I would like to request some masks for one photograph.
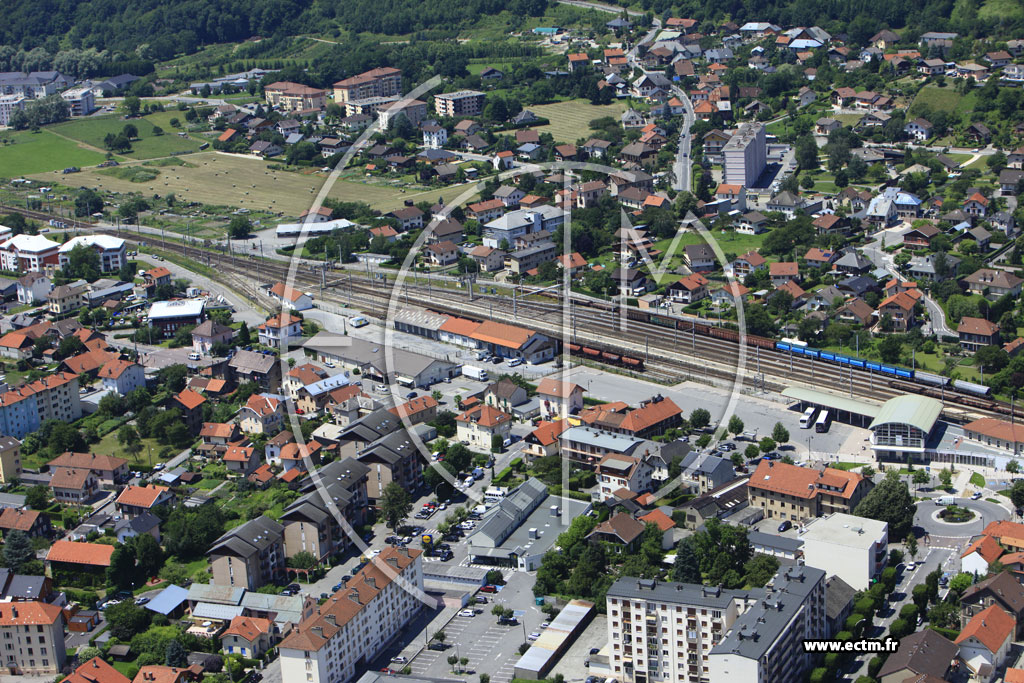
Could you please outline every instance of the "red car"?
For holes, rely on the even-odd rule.
[[[497,593],[497,588],[493,585],[483,585],[479,590],[483,593]]]

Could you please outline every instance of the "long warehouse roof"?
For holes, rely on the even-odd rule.
[[[788,398],[820,406],[824,406],[838,410],[875,418],[882,412],[883,406],[854,399],[829,392],[799,387],[788,387],[782,391],[782,395]]]

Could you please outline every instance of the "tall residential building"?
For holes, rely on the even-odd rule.
[[[764,589],[738,590],[635,578],[620,578],[606,593],[611,671],[622,683],[654,683],[658,681],[686,683],[706,683],[735,680],[785,683],[802,679],[810,659],[802,651],[802,639],[825,637],[825,572],[798,565],[782,569]]]
[[[292,82],[275,82],[264,87],[265,100],[269,106],[276,107],[285,112],[313,110],[323,110],[326,105],[326,91]]]
[[[279,581],[285,576],[284,526],[263,515],[229,531],[214,542],[208,553],[213,576],[212,584],[237,587],[255,590],[268,583]]]
[[[20,441],[12,436],[0,436],[0,482],[5,483],[9,483],[21,477],[22,469],[20,454]]]
[[[71,116],[86,116],[92,113],[96,108],[93,90],[89,87],[77,87],[65,91],[61,93],[61,97],[68,103]]]
[[[61,606],[34,601],[9,603],[0,605],[0,640],[2,644],[2,665],[11,675],[55,675],[62,670],[66,657],[64,634],[64,620]]]
[[[765,169],[767,161],[765,127],[760,123],[745,123],[740,125],[737,133],[732,136],[722,149],[722,153],[725,161],[724,178],[724,183],[739,185],[746,187],[752,187]]]
[[[387,97],[401,94],[402,73],[400,69],[389,67],[379,67],[338,82],[333,84],[335,103],[339,104],[376,97]]]
[[[829,576],[836,575],[856,590],[869,590],[873,578],[878,578],[888,562],[888,523],[841,513],[834,513],[808,522],[802,535],[804,560],[808,566],[824,570]]]
[[[764,590],[764,597],[756,602],[734,623],[724,639],[713,648],[708,656],[709,681],[743,681],[747,683],[795,683],[804,679],[813,662],[813,655],[804,651],[803,641],[828,638],[825,605],[825,571],[797,564],[781,569]]]
[[[46,271],[47,266],[58,267],[59,261],[58,251],[61,245],[40,235],[18,234],[0,244],[0,269],[17,272]]]
[[[441,116],[455,117],[460,116],[473,116],[479,114],[484,107],[485,94],[479,91],[467,90],[463,90],[437,95],[434,98],[436,113]]]
[[[610,650],[609,663],[613,676],[626,683],[648,683],[654,681],[681,681],[697,683],[708,680],[707,652],[724,638],[726,632],[736,620],[760,595],[760,591],[741,591],[689,584],[663,582],[647,579],[620,578],[608,591],[606,596]]]
[[[419,612],[423,583],[421,551],[412,549],[389,547],[359,572],[310,616],[302,621],[279,645],[283,680],[311,683],[343,683],[354,679],[357,673],[366,669],[392,640]]]
[[[75,248],[80,246],[93,249],[100,256],[100,268],[102,272],[112,272],[118,270],[127,263],[127,252],[125,240],[112,236],[100,234],[93,235],[83,235],[73,238],[61,246],[58,251],[59,264],[62,269],[70,264],[70,254]]]
[[[0,126],[8,126],[9,124],[11,115],[17,110],[23,110],[25,105],[26,98],[20,94],[13,94],[11,95],[0,95]]]

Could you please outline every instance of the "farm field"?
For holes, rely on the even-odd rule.
[[[585,100],[578,99],[544,105],[531,106],[527,108],[540,117],[544,117],[553,123],[549,125],[539,126],[535,128],[539,133],[549,132],[556,142],[575,143],[577,139],[589,137],[594,132],[588,125],[591,120],[606,116],[611,116],[617,119],[627,108],[626,102],[618,101],[608,105],[594,105]]]
[[[100,149],[104,149],[104,138],[108,133],[118,134],[129,122],[138,129],[140,139],[132,141],[132,151],[124,154],[118,154],[118,158],[133,159],[149,159],[182,152],[198,150],[202,140],[190,137],[179,137],[176,130],[170,126],[170,118],[179,118],[184,126],[184,113],[176,111],[159,112],[127,121],[117,115],[85,118],[54,125],[49,128],[53,133],[73,139]],[[154,126],[158,126],[164,130],[163,135],[153,136]]]
[[[264,160],[210,152],[187,155],[188,166],[155,167],[146,165],[145,169],[159,172],[159,176],[151,182],[132,182],[125,178],[103,173],[101,169],[87,169],[75,177],[78,184],[106,191],[163,195],[174,193],[180,199],[210,204],[243,207],[252,210],[264,210],[295,217],[308,208],[325,180],[323,175],[306,175],[290,172],[269,170]],[[355,180],[338,180],[328,196],[345,201],[361,201],[369,203],[373,208],[386,211],[400,207],[405,200],[436,202],[439,196],[449,201],[464,193],[468,186],[402,191],[397,187],[362,183]],[[41,181],[54,181],[53,172],[34,176]]]
[[[43,129],[37,133],[25,131],[3,133],[3,137],[13,143],[0,146],[0,177],[10,178],[23,175],[53,171],[58,171],[71,166],[90,166],[102,162],[105,158],[103,154],[86,148]]]

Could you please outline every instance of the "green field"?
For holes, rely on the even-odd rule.
[[[17,177],[22,175],[55,171],[72,166],[82,167],[98,164],[104,160],[104,154],[83,147],[73,141],[64,139],[44,129],[37,133],[25,131],[19,132],[5,132],[1,136],[10,143],[0,146],[0,177]]]
[[[528,107],[530,111],[549,120],[551,125],[540,126],[535,129],[540,133],[549,132],[557,142],[574,143],[579,139],[589,137],[595,132],[588,126],[591,120],[612,115],[616,120],[628,108],[624,102],[618,101],[608,105],[592,105],[587,100],[578,99],[563,102]]]
[[[119,134],[128,122],[137,127],[140,139],[132,141],[132,151],[118,156],[130,159],[146,159],[166,156],[176,153],[198,150],[202,141],[191,137],[179,137],[178,131],[170,126],[170,118],[178,118],[184,126],[184,112],[160,112],[127,121],[118,115],[86,118],[62,123],[49,128],[52,132],[95,147],[100,150],[104,149],[104,139],[107,134]],[[164,131],[163,135],[153,136],[154,126],[160,126]]]
[[[105,191],[166,195],[174,192],[178,198],[210,204],[242,207],[294,216],[309,208],[326,178],[322,173],[304,174],[267,169],[268,163],[255,157],[244,157],[213,152],[189,155],[187,165],[160,168],[160,176],[151,182],[133,182],[125,178],[103,173],[103,169],[88,169],[74,177],[82,185]],[[407,188],[404,192],[398,186],[361,182],[362,176],[352,173],[347,180],[337,180],[329,195],[340,200],[368,202],[375,209],[386,211],[400,207],[405,200],[436,202],[439,196],[449,202],[467,190],[467,185],[433,189]],[[44,181],[54,181],[53,173],[35,177]],[[119,175],[130,176],[129,172],[123,171]],[[119,167],[131,169],[132,165]]]
[[[941,87],[930,85],[924,87],[919,91],[911,105],[922,103],[929,105],[932,109],[963,114],[973,110],[976,99],[976,94],[972,92],[965,96],[960,95],[952,86]]]
[[[1024,8],[1018,0],[986,0],[978,10],[978,19],[984,21],[995,21],[1004,22],[1019,19],[1024,15]]]

